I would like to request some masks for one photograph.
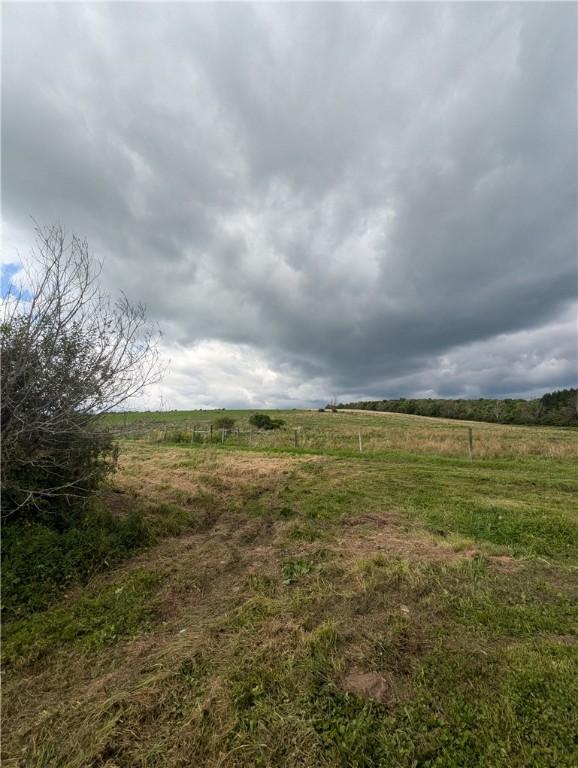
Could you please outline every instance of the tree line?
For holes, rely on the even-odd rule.
[[[403,398],[343,403],[326,407],[341,409],[357,409],[373,411],[393,412],[451,419],[459,419],[508,424],[566,426],[578,426],[578,389],[570,388],[547,393],[539,398],[529,400],[521,399],[493,399],[489,398],[469,399],[421,399]]]

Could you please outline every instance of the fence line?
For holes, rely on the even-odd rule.
[[[387,444],[387,432],[379,434],[378,438],[385,439],[386,445],[376,446],[375,434],[373,430],[366,432],[360,431],[343,434],[291,427],[280,430],[261,430],[234,428],[218,429],[211,423],[161,423],[116,426],[108,428],[108,433],[117,438],[147,438],[152,442],[162,442],[198,444],[219,444],[223,445],[231,439],[238,439],[250,448],[256,447],[256,443],[262,447],[275,443],[272,447],[285,448],[305,448],[357,450],[359,452],[388,449],[404,449],[403,445]],[[464,456],[474,461],[474,442],[472,428],[467,426]]]

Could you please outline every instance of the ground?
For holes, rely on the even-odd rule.
[[[164,766],[326,766],[361,767],[577,766],[576,598],[577,594],[576,431],[474,425],[477,455],[469,462],[465,424],[400,416],[287,412],[285,431],[260,437],[232,436],[223,444],[153,442],[159,435],[121,441],[120,469],[100,499],[118,520],[136,512],[156,534],[137,554],[94,574],[87,583],[70,589],[44,609],[10,620],[4,626],[3,765],[117,768]],[[211,416],[205,413],[181,417],[200,423]],[[359,429],[364,431],[364,452],[357,445]],[[293,428],[300,430],[296,449]]]

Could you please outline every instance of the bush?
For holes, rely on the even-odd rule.
[[[284,423],[284,421],[279,419],[271,419],[271,417],[265,414],[257,413],[250,416],[249,423],[256,427],[260,429],[269,430],[277,429],[281,427]]]
[[[24,264],[25,286],[9,285],[3,301],[3,316],[0,322],[1,382],[1,411],[2,515],[7,518],[24,517],[44,522],[53,514],[55,526],[59,526],[79,500],[91,494],[115,465],[115,447],[102,418],[105,412],[117,408],[159,377],[157,331],[148,324],[144,307],[131,305],[125,296],[114,302],[101,292],[99,282],[99,265],[92,260],[87,244],[75,237],[67,238],[62,227],[37,228],[37,249]]]
[[[183,429],[175,428],[175,429],[166,430],[164,439],[166,442],[175,443],[190,443],[192,439],[192,434],[190,430],[188,431]]]
[[[214,428],[218,430],[230,430],[234,428],[236,423],[235,419],[228,417],[222,417],[213,422]]]

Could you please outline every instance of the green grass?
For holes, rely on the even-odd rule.
[[[31,612],[43,609],[53,601],[65,590],[86,582],[91,575],[124,559],[152,541],[151,532],[142,516],[134,510],[125,517],[118,519],[109,511],[94,504],[83,514],[73,517],[69,526],[61,530],[56,530],[43,523],[14,522],[3,526],[2,547],[2,607],[5,620],[24,616]]]
[[[343,642],[331,621],[320,624],[304,641],[297,652],[278,659],[262,646],[243,654],[241,664],[232,669],[228,683],[236,723],[228,739],[232,749],[243,747],[243,759],[239,764],[260,766],[301,764],[369,768],[377,766],[446,766],[454,768],[481,766],[573,766],[577,749],[572,737],[576,719],[573,705],[578,689],[575,673],[576,650],[554,642],[534,641],[503,647],[473,645],[466,649],[440,643],[415,662],[412,670],[395,680],[399,703],[382,704],[344,691],[335,683]]]
[[[574,705],[578,689],[575,671],[577,649],[555,633],[570,632],[577,613],[567,599],[540,591],[543,577],[523,571],[510,580],[503,574],[496,577],[484,561],[452,566],[422,566],[379,559],[361,565],[371,594],[361,607],[360,615],[374,614],[371,625],[364,625],[364,636],[371,634],[375,643],[361,664],[387,675],[393,695],[385,704],[343,691],[338,679],[349,664],[352,624],[344,621],[347,590],[342,595],[341,606],[331,600],[332,617],[321,620],[319,608],[314,611],[318,624],[286,653],[276,654],[263,638],[268,638],[267,623],[276,612],[273,600],[258,621],[245,626],[250,636],[240,637],[236,656],[243,662],[232,667],[228,682],[236,722],[229,738],[232,749],[244,744],[242,765],[320,765],[367,768],[378,766],[445,766],[455,768],[481,766],[574,766],[577,753],[573,737],[576,720]],[[410,606],[409,616],[395,617],[386,609],[401,599]],[[303,615],[303,601],[295,601],[295,618]],[[313,597],[322,604],[328,597],[323,589]],[[360,594],[355,589],[350,598],[359,608]],[[286,605],[276,605],[282,616],[291,613]]]
[[[155,615],[155,607],[151,600],[160,582],[158,574],[141,570],[130,573],[125,577],[106,586],[75,597],[67,604],[55,606],[40,614],[35,614],[8,624],[3,641],[3,661],[5,665],[29,663],[74,644],[82,651],[96,651],[142,628]]]
[[[474,466],[456,461],[421,458],[410,463],[369,457],[351,461],[341,459],[322,466],[293,483],[285,495],[286,505],[307,521],[332,520],[360,513],[400,513],[416,521],[441,538],[457,533],[481,544],[495,545],[495,549],[514,556],[539,556],[560,559],[575,559],[578,536],[578,520],[573,506],[578,490],[578,480],[570,462],[537,470],[532,459],[506,463],[482,462]]]

